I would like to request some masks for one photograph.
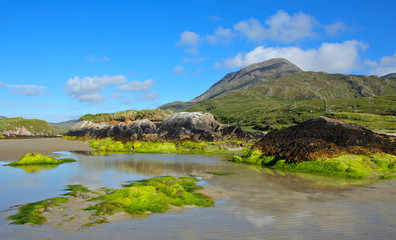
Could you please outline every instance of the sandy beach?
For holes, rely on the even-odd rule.
[[[39,152],[43,154],[49,155],[56,151],[89,151],[94,149],[90,148],[88,143],[84,143],[79,141],[74,141],[57,138],[42,138],[38,139],[8,139],[0,140],[0,161],[13,161],[17,160],[25,154],[31,152]]]

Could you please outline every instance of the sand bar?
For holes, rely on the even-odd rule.
[[[25,154],[31,152],[39,152],[43,154],[49,155],[57,151],[89,151],[94,149],[90,148],[88,143],[84,143],[79,141],[74,141],[57,138],[40,138],[36,139],[4,139],[0,140],[0,161],[13,161],[17,160]]]

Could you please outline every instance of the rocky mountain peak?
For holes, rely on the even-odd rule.
[[[268,78],[283,76],[298,73],[303,71],[292,63],[285,59],[281,58],[275,58],[263,62],[252,64],[235,72],[229,73],[222,79],[216,83],[209,89],[204,93],[196,98],[189,102],[200,102],[217,96],[230,91],[237,90],[249,87],[260,83],[264,81]]]

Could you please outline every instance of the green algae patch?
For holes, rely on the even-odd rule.
[[[165,176],[146,180],[130,184],[120,189],[114,191],[107,195],[91,199],[93,201],[102,201],[99,203],[91,206],[86,209],[94,211],[94,216],[99,216],[112,215],[118,212],[124,212],[130,214],[155,213],[162,213],[173,207],[182,207],[186,205],[192,205],[200,207],[209,207],[214,205],[213,201],[203,194],[195,193],[195,190],[202,188],[195,185],[197,181],[195,178],[189,177],[182,177],[178,178],[169,176]]]
[[[55,164],[59,164],[69,162],[75,162],[76,160],[70,158],[58,159],[51,156],[43,155],[39,153],[35,152],[33,153],[28,153],[26,154],[21,158],[17,161],[7,164],[9,166],[29,165],[38,165]]]
[[[231,174],[232,173],[221,171],[207,171],[206,173],[214,175],[222,176],[226,176]]]
[[[105,138],[101,139],[93,139],[89,140],[90,146],[98,151],[105,152],[110,152],[143,153],[169,153],[174,154],[181,153],[204,154],[224,154],[230,152],[229,148],[239,146],[240,142],[235,141],[225,142],[202,142],[187,140],[176,141],[172,142],[164,141],[118,141],[111,138]]]
[[[359,155],[345,154],[330,158],[322,158],[310,161],[305,161],[298,163],[289,162],[276,156],[266,156],[256,150],[249,149],[245,149],[229,159],[229,161],[234,162],[250,164],[259,166],[298,172],[318,174],[329,176],[352,178],[358,179],[370,177],[383,178],[392,178],[394,172],[396,172],[396,156],[383,153],[379,153],[368,155]]]
[[[67,202],[69,200],[65,197],[56,197],[32,203],[30,203],[19,206],[19,211],[17,214],[9,216],[7,220],[13,220],[12,224],[21,224],[19,225],[27,224],[40,225],[46,223],[46,218],[41,215],[46,211],[49,211],[49,209],[60,205]]]
[[[92,191],[81,185],[68,185],[61,197],[57,197],[18,206],[19,210],[17,214],[11,216],[7,219],[13,220],[12,224],[30,224],[39,225],[47,222],[59,226],[65,224],[73,224],[77,227],[82,228],[105,223],[111,222],[114,214],[116,219],[121,216],[122,219],[135,218],[145,218],[155,213],[163,213],[175,208],[179,209],[195,207],[210,207],[214,205],[213,200],[209,197],[195,191],[204,188],[195,184],[199,181],[192,177],[180,177],[164,176],[131,183],[128,184],[119,189],[111,189],[103,188]]]

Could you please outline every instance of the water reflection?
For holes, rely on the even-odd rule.
[[[43,164],[39,165],[26,165],[12,166],[8,166],[11,167],[18,168],[23,170],[27,173],[31,173],[29,174],[35,173],[46,170],[49,170],[55,168],[59,166],[59,164]]]
[[[36,201],[51,197],[59,196],[66,185],[81,184],[93,189],[104,187],[117,188],[127,181],[133,181],[163,175],[183,176],[195,175],[204,180],[207,193],[218,198],[215,208],[194,209],[176,213],[156,214],[144,220],[135,219],[98,226],[79,231],[74,228],[61,228],[52,225],[38,227],[10,225],[6,218],[12,212],[2,212],[0,222],[0,239],[13,239],[18,232],[18,238],[95,239],[101,238],[124,239],[133,236],[137,239],[161,239],[165,238],[178,239],[253,239],[272,238],[283,239],[287,238],[300,239],[312,238],[317,239],[340,238],[392,238],[396,233],[396,180],[385,181],[383,185],[369,185],[365,182],[280,171],[230,163],[224,160],[225,156],[126,154],[113,154],[104,156],[59,152],[59,156],[77,158],[78,162],[66,164],[46,171],[37,171],[32,174],[18,168],[0,167],[0,194],[5,197],[0,198],[1,211],[7,210],[12,205]],[[228,172],[233,174],[223,176],[207,173],[213,171]]]

